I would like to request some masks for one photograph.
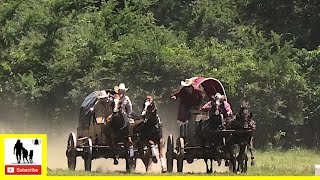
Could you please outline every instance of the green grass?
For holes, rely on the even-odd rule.
[[[249,167],[247,175],[257,175],[268,176],[272,175],[272,176],[276,175],[281,176],[314,176],[314,164],[320,164],[320,152],[308,150],[299,149],[295,149],[283,152],[275,151],[261,152],[257,152],[256,155],[257,163],[255,167]]]
[[[239,175],[254,176],[314,176],[314,164],[320,164],[320,152],[316,151],[299,149],[294,149],[287,151],[279,151],[273,150],[265,152],[259,151],[255,151],[256,166],[253,167],[249,166],[247,174],[241,174]],[[64,170],[48,170],[48,175],[55,176],[102,176],[135,175],[162,175],[164,174],[145,174],[135,173],[129,174],[125,172],[118,171],[114,172],[105,172],[107,173],[99,172],[73,171]],[[166,173],[165,175],[203,175],[205,176],[209,174],[199,173]],[[236,174],[231,173],[214,173],[209,175],[228,176],[232,176]]]

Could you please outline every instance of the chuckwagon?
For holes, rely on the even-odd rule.
[[[221,159],[224,159],[230,170],[234,171],[237,166],[233,163],[228,163],[230,160],[234,162],[232,158],[235,150],[240,148],[227,148],[226,146],[227,142],[234,137],[247,138],[252,135],[251,129],[242,128],[241,130],[217,128],[205,128],[209,118],[209,112],[200,111],[198,107],[197,109],[191,109],[191,118],[187,124],[180,126],[180,134],[175,143],[173,135],[169,135],[167,139],[167,150],[166,154],[167,162],[167,168],[168,172],[173,172],[173,163],[175,159],[177,163],[177,172],[183,172],[183,163],[185,159],[189,164],[193,163],[194,159],[204,159],[207,166],[207,173],[212,172],[212,160],[219,161],[221,162]],[[217,93],[225,96],[227,100],[227,95],[225,89],[222,84],[218,79],[214,78],[195,77],[191,78],[193,82],[192,84],[193,88],[202,92],[204,99],[208,100]],[[245,148],[244,167],[246,171],[247,165],[247,161],[246,150]],[[211,169],[208,168],[207,160],[211,160]],[[230,146],[235,146],[237,143],[230,143]],[[219,148],[219,143],[223,145]]]
[[[135,169],[136,159],[134,158],[128,158],[128,149],[124,142],[118,142],[115,149],[111,149],[111,139],[106,136],[106,133],[109,129],[108,125],[104,123],[96,123],[94,116],[94,112],[90,111],[90,107],[91,109],[97,100],[97,93],[100,91],[95,91],[88,95],[81,104],[79,116],[79,125],[76,133],[70,133],[68,137],[67,143],[66,156],[67,156],[68,168],[71,170],[75,170],[77,157],[82,157],[84,161],[85,171],[91,171],[92,160],[100,158],[122,158],[126,160],[126,171],[132,171]],[[137,155],[137,150],[134,150],[134,157],[138,156]],[[117,166],[117,160],[113,163]],[[113,113],[110,111],[110,115]]]

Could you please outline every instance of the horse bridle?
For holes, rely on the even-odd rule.
[[[240,116],[240,117],[243,122],[244,123],[248,123],[249,127],[250,125],[250,115],[249,108],[245,107],[241,107]]]
[[[213,115],[219,116],[221,114],[221,110],[220,107],[221,103],[218,101],[212,101],[211,104],[211,110],[210,114],[215,114]]]
[[[145,103],[144,104],[144,108],[141,114],[141,116],[144,116],[145,117],[145,121],[150,117],[148,116],[149,114],[154,112],[156,111],[156,107],[154,103],[153,99],[146,99]],[[151,106],[153,106],[153,109],[150,111],[148,111],[148,108]]]

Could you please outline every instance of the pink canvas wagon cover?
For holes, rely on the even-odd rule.
[[[214,78],[196,77],[191,78],[193,81],[193,87],[198,90],[201,90],[201,85],[202,87],[202,88],[205,92],[208,97],[214,96],[216,93],[220,93],[220,94],[225,96],[225,97],[227,101],[227,96],[224,88],[222,84],[218,79]]]

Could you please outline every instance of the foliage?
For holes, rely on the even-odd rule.
[[[19,113],[34,110],[48,117],[48,121],[63,124],[65,114],[78,111],[79,105],[85,96],[95,90],[113,87],[123,81],[131,88],[128,92],[135,105],[135,111],[140,111],[140,105],[147,94],[151,94],[156,97],[160,109],[164,112],[173,107],[168,97],[172,91],[178,87],[181,80],[194,76],[206,76],[219,78],[225,86],[234,111],[237,111],[239,100],[244,99],[250,100],[258,126],[255,143],[259,147],[266,147],[270,144],[286,147],[303,146],[313,147],[318,145],[320,135],[318,118],[320,114],[319,55],[318,20],[315,15],[318,4],[313,1],[296,1],[226,0],[187,0],[181,1],[145,0],[141,1],[133,0],[49,0],[11,1],[3,0],[0,7],[0,99],[8,109],[16,108]],[[286,136],[279,136],[279,132],[284,132]]]

